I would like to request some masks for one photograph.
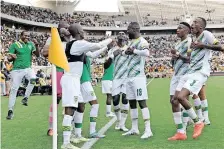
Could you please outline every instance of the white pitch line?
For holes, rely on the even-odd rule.
[[[102,128],[100,130],[98,133],[101,135],[105,133],[116,121],[116,117],[115,117],[112,119]],[[81,148],[82,149],[91,149],[91,148],[99,139],[100,138],[95,138],[93,139],[92,139],[89,141],[85,143],[84,144]]]
[[[154,76],[147,84],[147,86],[154,80]]]

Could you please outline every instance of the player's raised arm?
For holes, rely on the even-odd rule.
[[[89,51],[95,51],[107,46],[111,43],[112,43],[116,42],[111,38],[106,39],[98,43],[92,43],[85,40],[84,39],[84,32],[81,26],[82,25],[77,24],[73,24],[69,26],[69,31],[72,36],[75,40],[79,40],[79,42],[74,42],[72,46],[72,47],[74,46],[75,48],[72,48],[70,52],[70,54],[75,55],[82,55],[80,54],[85,53]]]
[[[86,53],[86,55],[92,58],[96,58],[105,51],[107,50],[107,47],[103,47],[105,48],[101,48],[101,49],[94,52],[89,51],[89,52]]]
[[[113,62],[114,58],[118,56],[118,55],[123,53],[122,52],[119,48],[118,50],[118,47],[113,47],[115,48],[110,49],[108,53],[108,57],[107,57],[105,62],[104,65],[104,69],[106,69],[110,67],[110,66]]]
[[[202,48],[209,49],[215,51],[220,51],[224,52],[224,48],[223,47],[220,43],[211,32],[207,31],[202,32],[204,33],[204,35],[206,38],[208,44],[205,44],[201,42],[195,42],[190,45],[194,48],[204,49]]]

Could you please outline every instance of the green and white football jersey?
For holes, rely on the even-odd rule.
[[[115,57],[113,61],[114,65],[114,73],[113,75],[114,79],[123,79],[127,78],[127,74],[128,70],[127,72],[128,60],[128,55],[124,55],[120,54],[116,57]],[[125,51],[127,48],[126,44],[124,47],[120,48],[121,51]],[[120,47],[114,47],[117,49]],[[114,51],[113,49],[112,51]]]
[[[128,62],[127,69],[127,74],[128,72],[127,76],[128,78],[132,77],[145,76],[145,70],[144,72],[145,65],[145,61],[146,57],[144,56],[140,56],[136,54],[131,54],[133,55],[128,55],[128,59],[127,62],[128,60],[127,64]],[[130,41],[129,46],[132,47],[133,47],[138,50],[144,50],[149,48],[149,44],[148,43],[143,37],[139,37],[138,39],[133,39],[135,40]]]
[[[174,70],[174,75],[177,76],[185,75],[187,72],[189,68],[189,63],[184,62],[182,59],[178,59],[174,61],[174,66],[173,64],[174,68],[173,66]],[[190,37],[187,37],[186,39],[176,44],[175,48],[179,53],[181,56],[185,56],[185,57],[187,56],[187,52],[190,47],[191,43],[191,41],[192,41]]]
[[[193,50],[191,54],[191,60],[188,73],[190,74],[191,73],[199,72],[207,76],[210,76],[211,69],[210,66],[210,61],[209,63],[211,56],[211,50],[209,49],[205,49],[205,48],[203,49],[191,49]],[[218,43],[218,41],[211,32],[204,30],[201,34],[196,40],[196,41],[201,42],[208,45],[213,45]]]

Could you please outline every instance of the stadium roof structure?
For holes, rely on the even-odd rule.
[[[27,0],[29,4],[35,7],[45,8],[50,9],[58,13],[71,13],[75,10],[74,9],[76,6],[80,1],[81,0]]]
[[[141,25],[145,24],[145,23],[153,21],[157,21],[174,22],[175,18],[177,20],[192,20],[192,18],[200,16],[200,17],[204,17],[207,21],[220,22],[220,20],[224,20],[224,15],[223,11],[224,5],[224,0],[120,0],[121,6],[122,6],[124,11],[130,16],[136,16],[137,21],[141,23]]]
[[[48,4],[54,5],[57,6],[64,5],[64,6],[76,3],[81,0],[27,0],[29,4],[30,4],[35,7],[44,7],[48,6]]]

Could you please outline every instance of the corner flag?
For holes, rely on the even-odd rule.
[[[52,90],[53,114],[53,145],[53,149],[57,149],[57,81],[56,70],[56,66],[57,66],[64,69],[65,71],[69,71],[69,67],[67,59],[65,53],[65,49],[63,49],[62,43],[60,38],[59,35],[57,28],[51,28],[51,41],[48,52],[48,59],[52,64]]]
[[[66,50],[64,49],[63,48],[62,44],[57,28],[51,28],[51,42],[49,48],[48,58],[49,62],[50,62],[55,65],[59,67],[64,69],[65,71],[69,71],[69,67],[67,59],[64,51]]]

